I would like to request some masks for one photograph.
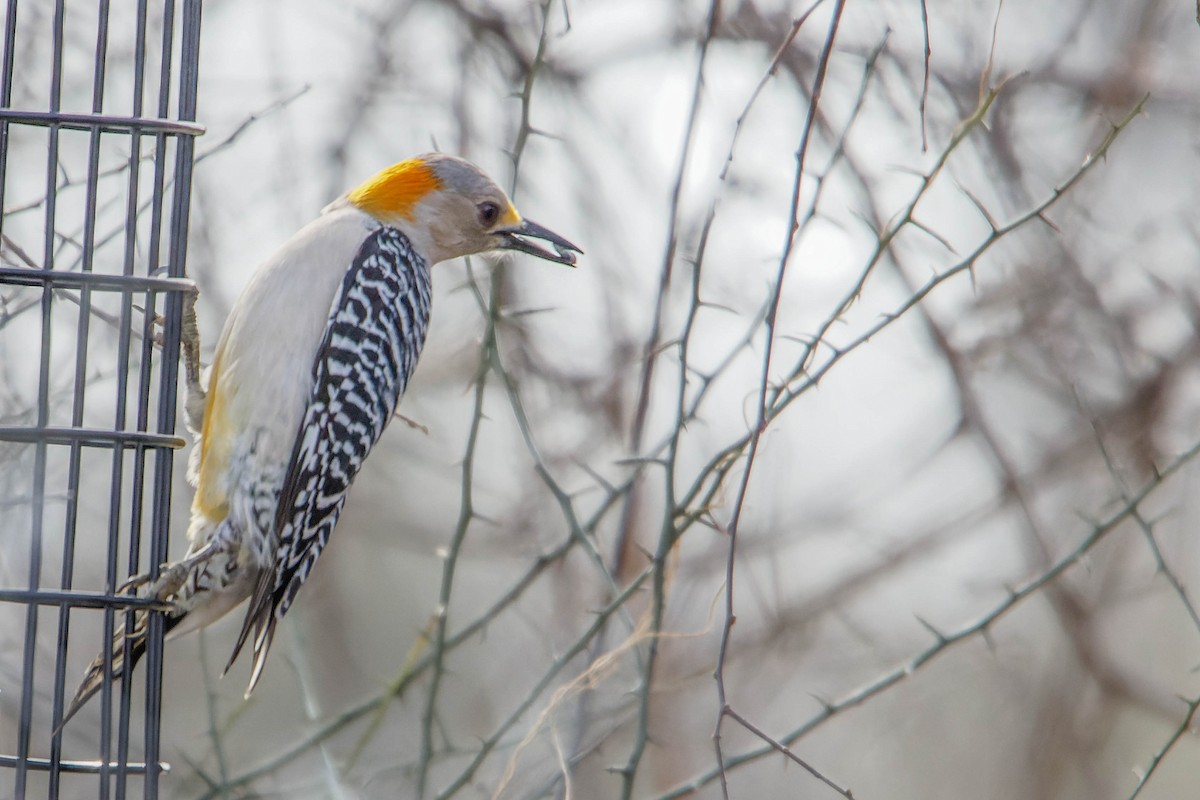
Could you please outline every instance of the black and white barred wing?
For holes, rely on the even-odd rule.
[[[326,544],[335,526],[352,481],[391,418],[415,365],[425,338],[430,308],[430,281],[428,265],[401,232],[384,226],[368,237],[348,270],[334,301],[313,369],[313,387],[280,495],[275,520],[277,539],[274,572],[265,569],[253,594],[241,632],[229,663],[235,660],[253,627],[255,661],[246,695],[252,691],[261,674],[277,622],[283,618]]]

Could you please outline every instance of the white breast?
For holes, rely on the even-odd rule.
[[[256,271],[227,320],[217,350],[209,386],[216,387],[233,427],[228,468],[221,479],[231,518],[245,535],[264,510],[264,501],[278,493],[311,390],[313,364],[337,289],[368,233],[380,226],[375,219],[350,206],[334,207],[300,230]]]

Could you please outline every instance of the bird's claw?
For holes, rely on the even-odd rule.
[[[161,602],[153,607],[161,611],[172,611],[177,608],[172,599],[182,587],[186,581],[190,566],[187,562],[172,563],[161,563],[158,577],[153,579],[149,573],[143,573],[129,578],[115,590],[117,594],[135,594],[140,587],[151,584],[150,589],[143,595]]]
[[[129,578],[115,589],[115,594],[129,594],[147,583],[151,580],[149,573],[143,573]]]

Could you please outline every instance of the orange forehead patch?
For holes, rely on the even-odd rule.
[[[348,197],[349,201],[363,211],[379,219],[400,218],[411,220],[416,205],[430,192],[442,188],[442,183],[432,168],[421,159],[410,159],[390,166],[369,179],[351,192]]]

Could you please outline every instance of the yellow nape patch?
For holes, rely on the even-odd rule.
[[[442,188],[442,183],[432,168],[422,159],[408,159],[383,170],[362,184],[348,195],[349,201],[359,209],[381,220],[400,218],[411,220],[416,205],[430,192]]]

